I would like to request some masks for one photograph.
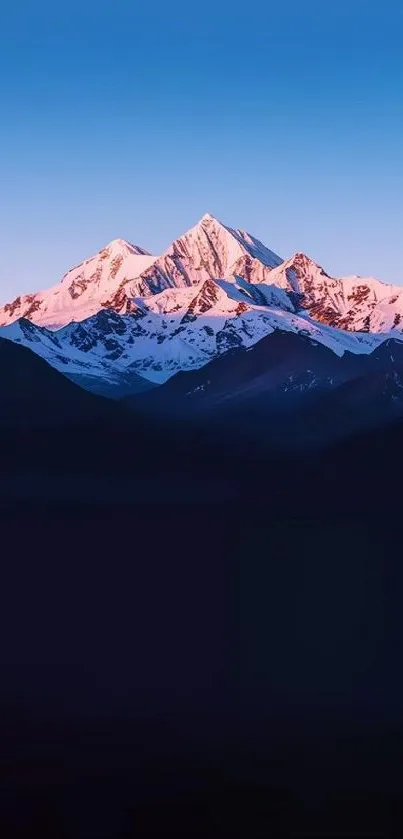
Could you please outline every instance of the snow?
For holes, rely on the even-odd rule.
[[[301,315],[274,305],[254,303],[251,295],[242,296],[235,281],[211,282],[207,288],[216,292],[205,298],[206,283],[202,282],[196,287],[164,291],[152,297],[137,298],[135,302],[140,314],[119,315],[113,312],[101,312],[80,323],[71,323],[57,331],[51,332],[32,325],[29,333],[21,326],[22,322],[0,329],[0,336],[22,341],[63,372],[85,372],[89,375],[111,377],[118,371],[122,373],[130,369],[156,383],[161,383],[180,370],[194,369],[202,366],[217,355],[234,346],[250,347],[277,328],[307,335],[341,355],[347,350],[360,353],[369,353],[384,336],[359,335],[348,333],[317,323],[307,315]],[[194,301],[202,299],[208,308],[203,312],[193,306]],[[186,320],[190,309],[195,312],[195,319]],[[239,312],[239,298],[244,305]]]
[[[341,355],[345,352],[368,353],[389,335],[401,335],[399,325],[403,318],[403,288],[383,284],[374,278],[332,278],[308,256],[298,252],[286,262],[248,233],[228,227],[206,213],[197,225],[174,241],[161,257],[153,257],[141,248],[116,238],[97,254],[69,271],[56,286],[33,295],[26,295],[0,309],[0,336],[27,345],[60,371],[114,381],[117,376],[134,372],[155,382],[162,382],[178,371],[197,368],[232,347],[250,347],[275,329],[287,330],[306,335]]]
[[[39,325],[52,329],[57,329],[72,321],[80,321],[97,313],[116,293],[122,284],[126,283],[128,279],[136,277],[149,268],[155,258],[135,246],[121,240],[114,240],[99,253],[68,272],[62,279],[60,283],[45,291],[23,296],[18,304],[9,304],[0,309],[0,325],[6,325],[22,317],[27,317]]]
[[[237,272],[237,268],[243,261],[248,260],[250,274],[256,273],[261,279],[267,279],[273,267],[282,263],[281,258],[268,249],[261,243],[250,235],[225,226],[210,214],[206,214],[197,225],[177,239],[154,263],[144,274],[133,283],[128,283],[127,294],[134,297],[157,293],[169,287],[184,287],[199,284],[202,280],[228,277]]]

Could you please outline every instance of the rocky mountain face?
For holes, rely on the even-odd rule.
[[[332,278],[316,263],[304,254],[298,253],[292,258],[281,265],[271,274],[271,282],[289,291],[297,309],[308,312],[311,317],[320,322],[344,330],[374,332],[388,332],[394,329],[399,329],[403,310],[403,289],[397,286],[387,285],[375,279],[358,277]]]
[[[178,288],[195,285],[210,279],[224,278],[236,274],[243,277],[249,282],[262,282],[268,279],[271,270],[282,263],[282,259],[248,233],[227,227],[207,213],[196,226],[173,242],[169,249],[160,257],[133,283],[127,283],[126,291],[129,297],[141,295],[155,294],[167,288],[174,287]]]
[[[59,370],[88,389],[118,397],[134,393],[152,384],[160,384],[179,371],[197,369],[229,350],[250,347],[277,329],[307,336],[341,356],[346,352],[368,354],[390,335],[400,335],[403,310],[403,290],[374,280],[357,277],[333,278],[305,254],[298,254],[285,261],[248,233],[228,227],[207,213],[189,232],[174,241],[162,256],[154,257],[139,247],[117,239],[94,256],[67,273],[59,284],[46,291],[18,297],[0,309],[0,335],[32,349]]]
[[[59,284],[45,291],[41,291],[34,294],[19,295],[10,303],[5,304],[0,310],[0,325],[7,325],[23,317],[41,326],[55,330],[73,321],[81,321],[103,309],[112,307],[111,299],[115,298],[115,308],[119,311],[127,311],[128,301],[124,294],[119,296],[119,290],[121,286],[147,268],[155,259],[143,249],[120,239],[113,241],[94,256],[68,271]]]

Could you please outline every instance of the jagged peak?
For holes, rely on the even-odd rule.
[[[300,251],[298,251],[293,254],[293,256],[286,262],[290,264],[301,263],[307,263],[313,265],[317,267],[321,267],[318,263],[307,254]]]
[[[201,228],[204,232],[207,229],[213,229],[224,232],[229,233],[232,231],[218,219],[210,213],[205,213],[194,226],[187,233],[199,232]]]
[[[200,224],[205,223],[211,223],[211,222],[219,224],[223,226],[219,219],[218,220],[215,216],[208,212],[206,212],[202,217],[199,222]]]
[[[312,269],[331,279],[333,278],[326,272],[322,266],[307,254],[298,250],[287,260],[279,266],[279,270],[299,269]]]
[[[151,255],[148,251],[144,249],[137,245],[131,243],[121,238],[117,238],[110,241],[105,247],[101,249],[101,253],[106,250],[117,251],[123,251],[132,253],[140,255]]]

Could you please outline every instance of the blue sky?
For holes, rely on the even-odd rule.
[[[247,228],[285,258],[300,249],[314,257],[332,274],[373,274],[384,280],[403,283],[402,210],[403,174],[403,11],[399,2],[301,0],[231,3],[224,0],[145,2],[72,0],[65,4],[26,0],[5,5],[0,34],[0,197],[0,303],[22,291],[37,290],[58,281],[65,271],[115,237],[128,238],[157,254],[208,210],[232,226]]]

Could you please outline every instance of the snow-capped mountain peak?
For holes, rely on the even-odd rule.
[[[231,261],[231,250],[234,246],[236,242],[241,249],[252,257],[261,260],[266,267],[273,268],[283,263],[283,259],[269,249],[261,242],[249,233],[241,229],[234,229],[224,224],[214,216],[207,212],[195,227],[190,232],[198,232],[199,228],[205,231],[206,235],[219,240],[224,240],[229,251],[228,260]]]
[[[47,290],[18,297],[0,310],[0,325],[6,325],[24,317],[39,325],[52,329],[57,329],[73,321],[80,321],[93,315],[102,309],[111,307],[113,299],[124,285],[139,275],[153,263],[154,258],[143,249],[121,239],[115,239],[93,256],[68,271],[62,278],[61,282]],[[120,305],[115,306],[119,310],[127,311],[130,307],[125,295],[120,293]]]
[[[383,283],[372,277],[364,277],[353,275],[341,278],[332,277],[317,263],[304,253],[299,252],[272,271],[271,282],[286,290],[290,295],[298,310],[307,312],[313,318],[321,323],[345,330],[384,333],[397,328],[401,328],[403,313],[403,288]]]
[[[73,321],[85,320],[104,308],[111,308],[123,314],[132,311],[132,299],[157,294],[167,288],[181,288],[195,286],[206,280],[230,278],[234,275],[244,278],[247,282],[260,284],[268,281],[270,272],[283,261],[248,232],[228,227],[211,214],[207,212],[194,227],[174,241],[161,257],[153,257],[146,250],[123,239],[114,239],[97,253],[66,273],[59,284],[45,291],[18,297],[0,310],[0,325],[7,325],[23,317],[51,329],[57,329]]]
[[[267,248],[252,235],[240,230],[236,230],[225,225],[211,214],[206,213],[197,224],[174,241],[168,249],[139,277],[125,288],[126,296],[133,298],[159,293],[168,288],[176,287],[180,288],[192,286],[209,279],[228,278],[235,274],[245,278],[249,282],[261,283],[269,280],[270,270],[282,264],[282,259]]]
[[[154,382],[162,382],[178,371],[197,368],[233,347],[250,347],[276,329],[306,335],[340,355],[349,350],[354,353],[369,353],[387,334],[400,335],[403,325],[403,288],[385,285],[375,279],[358,277],[334,278],[305,253],[298,252],[285,261],[245,230],[229,227],[210,213],[205,213],[196,225],[177,238],[161,256],[153,257],[142,248],[122,239],[114,239],[93,256],[67,272],[62,281],[49,290],[18,297],[0,310],[0,324],[2,336],[26,344],[67,374],[98,382],[106,376],[114,386],[116,377],[130,388],[130,377],[143,376]]]
[[[114,253],[120,253],[118,252],[137,254],[137,255],[152,256],[149,252],[139,246],[120,238],[118,238],[113,240],[100,251],[100,254],[106,250],[110,251]]]

